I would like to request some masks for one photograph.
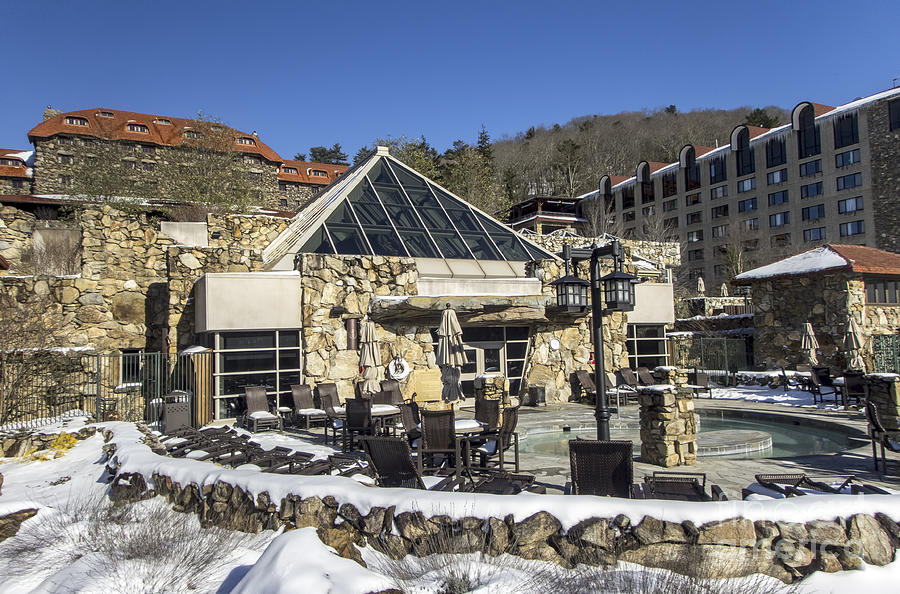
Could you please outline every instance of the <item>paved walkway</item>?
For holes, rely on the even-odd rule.
[[[720,485],[729,498],[740,499],[742,488],[753,482],[755,473],[802,472],[819,479],[842,479],[852,475],[865,482],[900,490],[900,454],[888,453],[888,475],[884,476],[874,471],[864,415],[855,411],[830,411],[742,401],[726,400],[695,399],[696,407],[708,410],[721,410],[731,414],[752,413],[775,413],[794,420],[799,424],[838,423],[854,436],[852,449],[836,453],[784,458],[744,459],[727,459],[715,457],[700,457],[696,465],[667,469],[707,473],[707,482]],[[593,407],[568,403],[535,408],[521,407],[518,426],[520,436],[536,430],[562,430],[564,424],[574,428],[595,426]],[[569,462],[567,456],[532,454],[521,455],[521,469],[536,476],[537,480],[548,487],[548,492],[560,492],[569,478]],[[633,434],[638,415],[638,406],[622,407],[621,414],[611,420],[612,438],[640,439]],[[663,468],[641,462],[635,458],[635,481],[641,481],[643,476]]]

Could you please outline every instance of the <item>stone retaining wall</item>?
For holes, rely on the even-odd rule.
[[[869,391],[868,400],[875,404],[878,411],[879,420],[886,430],[893,431],[900,431],[900,376],[884,374],[886,375],[871,374],[866,377]]]
[[[884,565],[891,562],[900,543],[900,526],[883,513],[853,515],[847,518],[794,522],[752,521],[739,517],[697,525],[692,522],[666,522],[647,515],[634,525],[626,515],[588,518],[567,529],[553,514],[543,510],[516,522],[514,516],[452,518],[446,515],[427,515],[420,511],[399,511],[395,506],[366,508],[364,513],[354,504],[331,497],[289,495],[275,502],[264,492],[256,496],[222,480],[208,485],[182,484],[166,475],[120,474],[114,464],[115,445],[107,444],[114,501],[130,502],[161,495],[178,511],[198,514],[201,524],[254,533],[283,528],[315,527],[323,543],[336,549],[339,555],[364,565],[358,547],[369,546],[396,560],[407,555],[423,556],[440,552],[455,553],[482,552],[494,556],[506,553],[523,558],[550,561],[569,569],[581,563],[607,567],[620,560],[651,567],[661,567],[697,577],[723,578],[762,573],[790,584],[815,571],[831,572],[861,568],[862,563]]]
[[[666,467],[696,464],[697,450],[697,426],[692,393],[689,389],[681,389],[673,385],[659,385],[639,388],[641,453],[642,461]]]

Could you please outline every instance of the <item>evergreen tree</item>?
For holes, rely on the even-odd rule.
[[[756,108],[747,115],[744,122],[748,125],[752,125],[771,129],[779,126],[780,124],[779,120],[775,117],[770,115],[765,109]]]
[[[310,157],[313,162],[327,164],[348,165],[347,154],[343,152],[340,143],[335,143],[330,149],[323,146],[310,147]]]
[[[293,158],[294,160],[301,161],[306,161],[307,157],[308,156],[304,153],[296,153]]]

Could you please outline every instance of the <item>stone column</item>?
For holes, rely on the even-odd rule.
[[[682,465],[691,465],[696,463],[696,452],[697,426],[692,395],[688,390],[681,391],[671,384],[642,387],[639,391],[640,414],[641,458],[645,462],[666,467]]]
[[[879,420],[887,431],[900,431],[900,377],[892,374],[873,374],[865,376],[869,391],[868,398],[877,408]]]
[[[476,400],[482,398],[493,400],[501,400],[505,405],[509,405],[508,384],[505,376],[477,376],[474,381],[474,388]]]

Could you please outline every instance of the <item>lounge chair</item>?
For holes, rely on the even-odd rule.
[[[498,428],[500,420],[500,400],[491,400],[484,398],[476,398],[474,418],[486,426],[486,431],[493,431]]]
[[[808,379],[802,376],[788,375],[784,367],[780,368],[783,384],[784,392],[790,391],[792,389],[805,390],[803,391],[809,390],[810,382]]]
[[[607,390],[607,394],[614,394],[616,397],[617,410],[620,405],[620,401],[627,405],[629,398],[637,400],[638,396],[637,390],[623,383],[618,385],[615,374],[610,372],[606,372]]]
[[[634,371],[629,368],[621,368],[617,373],[617,378],[621,380],[616,384],[625,385],[635,390],[639,387],[639,383]]]
[[[651,386],[656,384],[656,381],[652,374],[647,367],[637,367],[637,375],[639,383],[644,386]]]
[[[597,390],[590,372],[586,370],[576,370],[575,375],[578,382],[585,395],[589,398],[595,398]]]
[[[506,463],[505,452],[512,446],[514,450],[513,464],[515,472],[519,472],[519,451],[518,434],[516,430],[519,406],[504,408],[503,415],[503,422],[499,429],[492,431],[488,431],[466,438],[467,448],[473,457],[477,455],[479,459],[479,470],[485,469],[495,464],[502,472]]]
[[[706,392],[709,397],[712,397],[711,388],[709,381],[709,374],[705,372],[697,370],[688,373],[688,384],[685,385],[686,388],[690,388],[695,396],[699,397],[701,392]]]
[[[327,415],[323,409],[315,407],[311,389],[308,385],[302,384],[296,384],[291,386],[293,402],[292,415],[293,424],[297,425],[298,421],[302,421],[304,428],[309,429],[311,422],[323,422],[327,420]]]
[[[424,409],[421,413],[421,430],[422,436],[419,441],[417,460],[419,474],[422,474],[427,461],[429,466],[437,466],[446,467],[452,465],[457,476],[461,475],[461,443],[455,434],[454,414],[452,410],[429,411]],[[435,464],[439,460],[441,464]]]
[[[283,424],[281,416],[272,412],[270,409],[265,386],[248,386],[245,390],[246,411],[242,418],[242,424],[252,432],[256,432],[262,429],[272,429],[283,430]]]
[[[631,498],[633,494],[632,482],[633,478],[633,445],[632,441],[616,440],[607,441],[593,440],[569,440],[571,482],[565,486],[568,494],[582,494],[612,496],[626,498]]]
[[[770,493],[760,493],[758,488],[751,486],[742,490],[744,500],[751,496],[765,496],[784,497],[805,496],[809,494],[888,494],[885,490],[875,486],[865,484],[855,483],[855,477],[851,476],[844,480],[840,485],[836,487],[824,482],[811,479],[804,473],[795,473],[791,474],[755,474],[756,483]]]
[[[870,401],[867,400],[865,404],[865,411],[868,424],[868,432],[871,440],[874,466],[877,473],[878,469],[878,459],[876,453],[876,443],[881,447],[882,473],[887,474],[885,450],[887,449],[893,452],[900,452],[900,442],[896,441],[884,427],[880,421],[876,405]]]
[[[419,489],[427,489],[422,479],[421,464],[417,465],[413,463],[410,448],[404,439],[392,437],[381,437],[367,436],[360,439],[362,446],[367,458],[368,464],[375,476],[376,484],[380,487],[401,487]],[[451,491],[457,486],[459,480],[457,474],[445,478],[429,490]]]
[[[635,495],[641,498],[652,499],[695,501],[723,501],[727,499],[719,485],[711,484],[710,493],[706,492],[706,475],[702,473],[672,472],[665,471],[654,471],[652,475],[645,476],[643,485],[635,485]]]

